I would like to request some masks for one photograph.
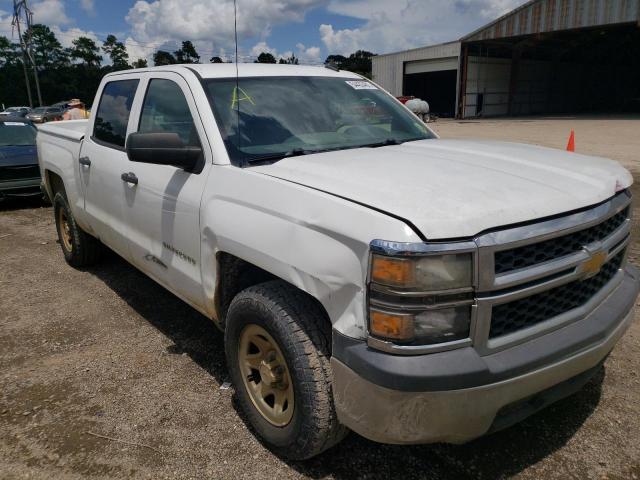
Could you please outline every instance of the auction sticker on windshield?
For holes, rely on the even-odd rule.
[[[357,90],[365,89],[366,90],[377,90],[378,88],[374,85],[368,82],[364,81],[344,81],[353,88]]]

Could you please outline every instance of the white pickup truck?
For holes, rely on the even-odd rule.
[[[375,441],[403,444],[437,442],[462,443],[500,429],[577,390],[588,381],[632,321],[640,283],[638,270],[626,262],[630,231],[632,175],[614,161],[533,146],[485,141],[441,140],[402,105],[375,84],[352,73],[319,67],[238,65],[220,64],[160,67],[111,73],[101,81],[90,120],[50,123],[40,128],[37,140],[44,185],[53,202],[61,248],[68,263],[77,268],[95,262],[103,243],[213,321],[224,333],[228,366],[238,400],[256,434],[276,453],[295,459],[309,458],[337,443],[351,429]]]

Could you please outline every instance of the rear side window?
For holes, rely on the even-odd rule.
[[[136,79],[128,80],[114,81],[106,84],[103,90],[96,115],[93,136],[94,139],[117,147],[124,147],[126,140],[126,134],[128,122],[132,104],[139,81]]]
[[[200,146],[199,139],[187,101],[180,87],[174,81],[163,79],[152,79],[150,83],[145,97],[138,132],[143,133],[177,133],[185,146]]]

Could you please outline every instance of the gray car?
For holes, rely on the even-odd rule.
[[[61,108],[55,107],[38,107],[25,116],[34,123],[45,123],[50,121],[62,120],[62,116],[64,112]]]
[[[31,108],[27,107],[10,107],[0,113],[0,118],[9,117],[7,116],[16,117],[24,117],[31,112]]]

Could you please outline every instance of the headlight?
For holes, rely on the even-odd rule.
[[[372,259],[371,280],[377,284],[404,289],[420,289],[426,291],[437,291],[472,287],[472,266],[470,253],[440,255],[412,258],[397,258],[373,255]]]
[[[376,252],[371,255],[369,294],[369,333],[374,337],[401,345],[428,345],[467,339],[470,334],[471,310],[473,302],[473,244],[465,243],[463,249],[454,245],[452,253],[444,253],[440,247],[435,254],[426,249],[424,253],[414,251],[404,255],[400,252],[395,255],[393,251]]]

